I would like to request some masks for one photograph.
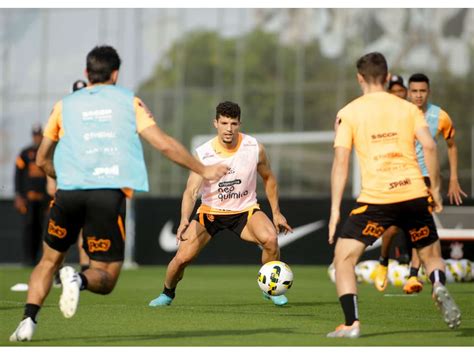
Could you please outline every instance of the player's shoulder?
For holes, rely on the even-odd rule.
[[[212,148],[212,145],[213,141],[218,137],[216,136],[206,141],[195,148],[195,150],[197,153],[201,153]]]
[[[242,138],[242,142],[243,146],[259,146],[260,143],[258,142],[257,138],[254,137],[250,135],[242,133],[240,133],[240,134]]]

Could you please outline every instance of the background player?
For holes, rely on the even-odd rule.
[[[17,210],[23,217],[24,228],[23,229],[23,263],[28,266],[34,266],[41,254],[41,238],[50,199],[46,186],[47,185],[45,173],[38,167],[35,160],[39,146],[42,140],[43,131],[41,125],[37,124],[32,127],[32,144],[22,150],[16,159],[15,172],[15,196],[14,205]]]
[[[329,243],[333,244],[337,225],[340,218],[340,206],[348,173],[351,151],[354,144],[362,174],[362,189],[357,201],[357,207],[352,210],[339,235],[335,249],[334,263],[336,272],[336,288],[346,321],[326,336],[355,338],[360,336],[360,327],[357,298],[357,287],[354,268],[365,249],[382,235],[386,228],[392,225],[400,226],[419,252],[433,286],[433,297],[436,301],[448,326],[454,328],[460,325],[460,311],[445,286],[446,279],[439,240],[433,218],[429,210],[428,192],[416,161],[414,142],[415,138],[419,141],[424,151],[426,164],[431,179],[435,212],[442,209],[437,171],[438,165],[435,143],[431,136],[421,111],[414,105],[384,91],[384,85],[389,76],[386,61],[382,54],[375,52],[364,55],[357,62],[357,79],[363,92],[362,96],[345,106],[337,115],[339,124],[334,144],[335,153],[331,178],[331,215],[329,223]]]
[[[388,92],[389,92],[403,99],[407,99],[407,88],[405,87],[403,77],[399,75],[391,75],[388,85]]]
[[[171,160],[198,173],[209,179],[220,179],[228,170],[225,165],[205,166],[190,155],[182,145],[162,131],[156,124],[151,114],[142,101],[129,90],[116,86],[121,61],[115,49],[109,46],[100,46],[93,49],[87,56],[86,75],[90,84],[86,89],[78,90],[55,105],[48,122],[36,160],[38,165],[51,177],[57,180],[58,191],[50,211],[42,258],[31,274],[23,319],[10,337],[10,341],[30,341],[36,326],[36,317],[51,288],[53,274],[61,265],[68,249],[77,241],[79,230],[83,229],[84,241],[90,260],[90,268],[78,274],[69,265],[60,270],[62,289],[59,305],[64,317],[69,318],[75,314],[79,299],[79,291],[86,289],[94,293],[107,294],[113,290],[120,274],[124,256],[125,222],[125,196],[131,196],[133,190],[148,191],[148,179],[139,135]]]
[[[455,130],[451,119],[447,113],[438,106],[432,104],[428,101],[430,93],[430,83],[429,78],[424,74],[418,73],[412,75],[409,79],[408,99],[423,111],[425,119],[428,125],[432,137],[437,140],[440,135],[445,139],[448,149],[448,157],[450,169],[450,178],[449,182],[448,195],[450,203],[458,205],[462,204],[462,196],[467,197],[459,185],[457,167],[458,163],[457,152],[457,147],[455,141]],[[378,290],[382,291],[386,288],[387,282],[387,276],[389,248],[392,238],[399,231],[394,228],[390,228],[383,236],[380,266],[376,269],[375,285]],[[409,277],[403,288],[404,292],[408,294],[420,292],[424,286],[417,276],[421,264],[417,254],[413,251]],[[426,185],[430,188],[430,179],[424,158],[423,149],[419,142],[416,142],[416,150],[418,162],[422,172]]]
[[[262,263],[279,260],[280,254],[278,244],[277,231],[293,231],[280,211],[278,201],[278,186],[269,164],[264,147],[253,137],[240,133],[240,108],[237,104],[227,101],[219,104],[216,108],[216,116],[214,120],[217,136],[196,149],[199,160],[206,165],[225,162],[231,169],[220,181],[205,181],[198,175],[191,172],[182,199],[181,220],[177,233],[179,248],[175,256],[169,264],[167,269],[163,292],[160,296],[149,303],[151,307],[170,305],[175,296],[175,290],[178,283],[182,278],[186,267],[219,231],[227,229],[246,241],[257,244],[262,247]],[[256,189],[257,173],[262,177],[266,194],[272,209],[273,222],[261,211],[257,202]],[[270,296],[263,294],[267,299],[271,299],[275,305],[281,306],[288,302],[286,296]],[[194,219],[189,221],[199,193],[202,193],[202,202]]]

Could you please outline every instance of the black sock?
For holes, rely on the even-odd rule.
[[[82,272],[87,271],[85,270],[89,269],[89,265],[85,264],[84,265],[80,265],[81,271]]]
[[[36,323],[36,317],[40,309],[40,307],[39,305],[27,303],[25,306],[24,310],[24,314],[23,319],[25,319],[29,317],[33,320],[34,323]]]
[[[387,257],[380,256],[379,261],[379,263],[383,266],[388,266],[389,262],[389,258]]]
[[[339,298],[345,317],[345,325],[348,326],[353,325],[354,321],[358,320],[358,314],[357,295],[353,294],[346,294],[339,297]]]
[[[81,279],[81,284],[80,291],[87,289],[88,283],[88,281],[85,275],[82,272],[78,274]]]
[[[436,282],[438,282],[445,286],[446,282],[446,276],[444,271],[437,269],[436,268],[429,276],[429,278],[432,284],[433,284]]]
[[[163,293],[169,297],[173,299],[175,298],[175,293],[176,287],[171,289],[169,289],[165,286],[164,285]]]
[[[419,268],[410,267],[410,271],[409,278],[414,276],[417,277],[418,275]]]

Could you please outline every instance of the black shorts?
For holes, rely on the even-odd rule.
[[[431,197],[424,197],[402,202],[381,205],[361,203],[357,203],[356,207],[352,210],[349,217],[344,224],[340,234],[341,238],[349,238],[358,240],[367,245],[374,243],[384,232],[389,227],[394,225],[402,229],[407,239],[410,246],[417,248],[421,248],[429,245],[438,240],[438,236],[435,224],[432,215]]]
[[[44,235],[44,240],[51,248],[60,252],[66,252],[70,246],[76,243],[80,230],[83,229],[83,247],[90,259],[104,262],[123,261],[124,255],[126,198],[122,191],[117,189],[98,189],[96,190],[58,190],[52,203],[47,224]]]
[[[219,215],[203,213],[197,213],[194,218],[198,222],[205,227],[210,236],[212,237],[220,231],[227,229],[235,234],[240,237],[242,232],[251,216],[256,212],[261,210],[259,208],[255,208],[248,211],[240,213],[227,215]]]

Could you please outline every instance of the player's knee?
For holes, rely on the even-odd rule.
[[[176,255],[174,259],[175,259],[175,261],[179,267],[184,267],[188,265],[194,259],[192,255],[185,255],[181,254],[183,255]]]
[[[276,233],[270,230],[268,230],[263,233],[262,237],[263,240],[262,247],[267,250],[274,250],[274,251],[278,250],[278,239]]]

